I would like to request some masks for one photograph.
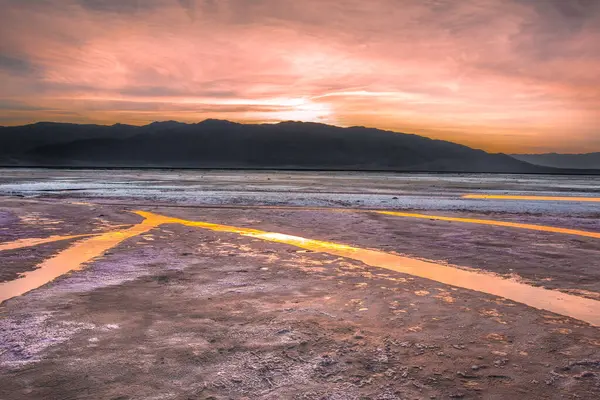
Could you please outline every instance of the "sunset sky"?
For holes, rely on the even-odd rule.
[[[162,119],[194,122],[214,118],[245,122],[312,121],[344,126],[362,125],[444,139],[495,152],[600,152],[600,0],[161,0],[0,0],[0,125],[18,125],[40,121],[110,124],[118,122],[139,125]]]

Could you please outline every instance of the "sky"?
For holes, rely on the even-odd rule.
[[[197,122],[210,118],[252,123],[269,123],[290,120],[318,122],[342,126],[367,126],[448,140],[493,152],[522,153],[600,151],[600,0],[129,0],[0,0],[0,125],[19,125],[41,121],[108,124],[121,123],[140,125],[162,120]]]

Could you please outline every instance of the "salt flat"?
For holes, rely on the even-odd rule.
[[[598,198],[599,178],[504,175],[373,174],[306,172],[83,170],[3,170],[0,179],[0,235],[1,287],[57,267],[67,269],[54,279],[4,301],[0,307],[0,398],[226,398],[297,399],[482,398],[597,398],[600,382],[600,329],[594,325],[595,316],[579,308],[600,301],[600,227],[600,201],[465,199],[465,194],[480,194]],[[499,297],[494,288],[458,281],[451,284],[440,276],[405,268],[410,265],[438,266],[523,285],[523,290],[547,289],[534,299],[521,295],[521,285]],[[561,297],[568,300],[550,310],[544,303],[545,295]],[[137,229],[150,215],[165,217],[164,223]]]

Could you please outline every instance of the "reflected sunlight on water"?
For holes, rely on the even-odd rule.
[[[515,195],[499,195],[477,194],[467,194],[462,196],[462,198],[469,199],[485,199],[508,200],[516,200],[539,201],[560,201],[583,202],[600,202],[600,197],[588,197],[566,196],[537,196]]]
[[[147,232],[156,227],[166,224],[178,224],[221,232],[233,233],[267,241],[292,245],[304,249],[343,257],[362,262],[373,267],[382,268],[454,286],[502,297],[540,309],[575,318],[600,327],[600,302],[598,301],[530,285],[510,279],[506,279],[490,273],[472,271],[380,251],[278,233],[211,223],[173,218],[143,211],[136,211],[144,220],[128,229],[101,234],[78,242],[39,265],[38,269],[26,273],[18,279],[0,284],[0,302],[41,286],[70,271],[81,269],[84,264],[92,260],[127,239]]]
[[[410,213],[387,211],[374,211],[380,214],[402,217],[446,221],[497,226],[515,228],[532,230],[565,234],[573,235],[596,238],[600,238],[600,232],[595,232],[564,228],[541,225],[519,223],[503,221],[479,219],[453,217],[433,215]]]
[[[27,247],[37,246],[37,245],[59,241],[74,239],[79,238],[93,236],[97,234],[83,234],[81,235],[73,235],[59,236],[57,235],[44,238],[25,238],[10,242],[4,243],[0,243],[0,251],[11,250]]]

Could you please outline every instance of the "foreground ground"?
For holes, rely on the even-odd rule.
[[[559,315],[491,295],[370,266],[349,259],[234,234],[169,223],[124,241],[90,263],[29,293],[9,299],[0,306],[0,399],[417,399],[482,398],[489,399],[598,398],[600,394],[600,329],[568,317],[569,309]],[[592,299],[600,294],[600,239],[548,232],[423,219],[402,218],[360,211],[335,212],[327,209],[152,207],[149,203],[118,205],[85,200],[5,197],[0,200],[0,243],[26,238],[106,232],[138,224],[142,218],[130,211],[139,209],[178,218],[264,230],[380,250],[472,268]],[[72,239],[1,252],[0,281],[9,282],[82,239]],[[529,214],[490,215],[455,211],[444,215],[526,222],[600,231],[597,217],[584,215],[574,218]]]

